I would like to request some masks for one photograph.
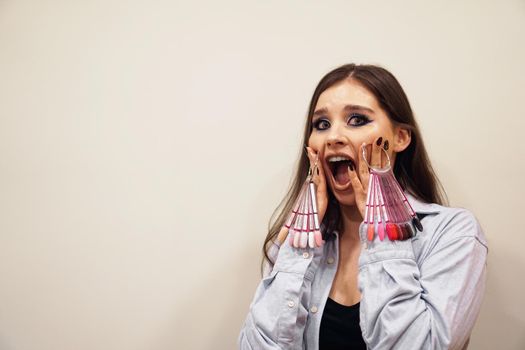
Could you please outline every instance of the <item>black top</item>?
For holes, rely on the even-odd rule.
[[[342,305],[328,297],[322,316],[320,328],[319,350],[360,349],[366,349],[366,345],[363,339],[359,323],[359,303],[349,306]]]

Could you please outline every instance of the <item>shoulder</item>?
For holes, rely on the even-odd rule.
[[[474,239],[486,246],[487,241],[479,221],[473,212],[465,208],[459,207],[446,206],[435,203],[430,203],[424,202],[407,193],[406,195],[409,202],[421,220],[423,227],[423,231],[421,236],[424,240],[434,242],[438,239],[452,240],[464,238],[469,238]]]
[[[436,210],[423,218],[422,222],[424,229],[422,233],[422,243],[432,250],[441,247],[452,245],[462,245],[469,241],[473,244],[479,244],[488,250],[487,240],[479,221],[473,212],[465,208],[457,207],[452,207],[442,206],[434,203],[432,207]]]

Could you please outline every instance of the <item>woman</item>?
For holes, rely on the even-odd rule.
[[[465,209],[445,206],[439,182],[432,168],[407,97],[395,77],[385,69],[379,66],[347,64],[329,72],[319,83],[311,100],[304,136],[308,154],[302,152],[294,182],[284,202],[284,208],[270,230],[263,246],[263,278],[258,287],[239,337],[239,347],[245,349],[465,349],[480,308],[485,285],[487,245],[484,235],[474,215]],[[363,146],[371,166],[384,166],[388,154],[395,175],[423,227],[421,232],[407,240],[367,240],[366,226],[363,221],[368,188],[369,168],[362,157]],[[296,248],[279,232],[289,214],[310,169],[314,169],[316,163],[318,171],[313,172],[321,230],[325,244],[316,248]],[[344,157],[347,161],[330,162],[336,156]]]

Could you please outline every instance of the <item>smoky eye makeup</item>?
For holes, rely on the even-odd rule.
[[[351,126],[357,127],[368,124],[372,120],[367,116],[363,114],[351,113],[347,120],[347,124]],[[324,117],[318,117],[312,121],[312,125],[314,129],[321,131],[326,129],[330,126],[330,122],[328,118]]]
[[[361,114],[352,114],[349,119],[349,123],[354,126],[359,126],[367,124],[371,121],[369,117],[365,115]]]
[[[323,118],[319,118],[315,120],[312,123],[313,128],[317,130],[323,130],[327,128],[327,126],[323,127],[321,126],[328,124],[329,126],[329,121]]]

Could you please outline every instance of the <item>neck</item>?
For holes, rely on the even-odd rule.
[[[356,205],[348,206],[340,205],[341,221],[342,228],[341,231],[341,239],[344,239],[346,241],[360,241],[359,232],[359,227],[363,220],[363,219]]]

